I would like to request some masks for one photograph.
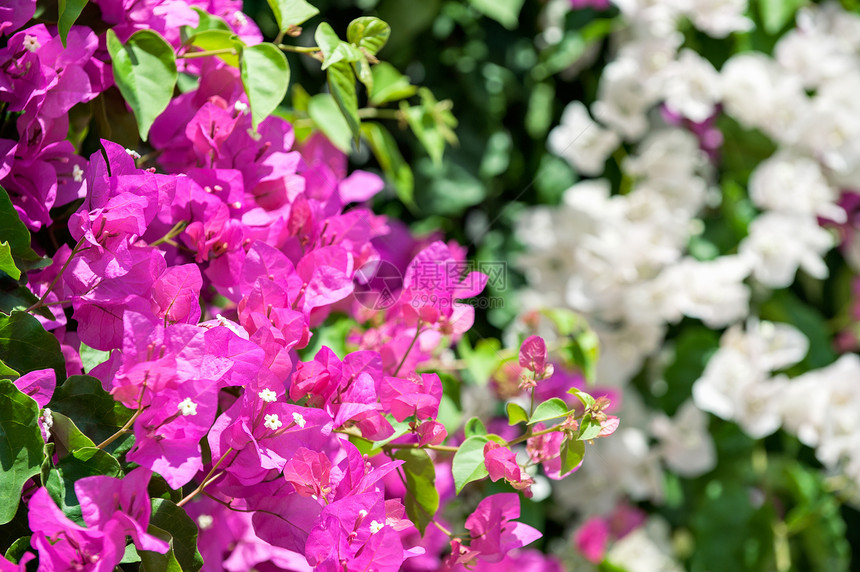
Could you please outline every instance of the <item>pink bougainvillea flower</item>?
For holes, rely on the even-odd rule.
[[[438,414],[438,410],[443,391],[441,382],[437,374],[430,373],[418,374],[413,372],[406,379],[393,377],[383,377],[380,393],[380,400],[386,411],[390,411],[397,421],[403,421],[410,416],[414,415],[419,419],[435,418]]]
[[[528,488],[535,482],[521,468],[517,462],[515,453],[508,448],[491,441],[484,445],[484,461],[491,480],[495,482],[501,479],[505,480],[518,490],[525,490],[528,497]]]
[[[596,564],[602,561],[610,538],[610,531],[608,523],[604,519],[597,517],[592,517],[576,530],[574,537],[574,542],[578,550],[591,562]]]
[[[519,497],[514,493],[501,493],[487,497],[481,501],[473,513],[466,519],[465,526],[471,536],[470,550],[479,552],[481,559],[487,562],[498,562],[511,550],[525,546],[541,537],[541,533],[532,527],[525,524],[513,521],[520,516]]]
[[[545,342],[540,336],[533,335],[528,337],[521,346],[519,353],[519,365],[524,368],[530,370],[535,373],[537,377],[542,377],[547,368],[547,350]]]
[[[23,393],[33,398],[40,408],[45,408],[50,401],[56,386],[56,373],[54,369],[41,369],[32,371],[21,376],[14,381],[14,385]]]

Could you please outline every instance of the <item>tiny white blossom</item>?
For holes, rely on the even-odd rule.
[[[248,20],[246,16],[242,12],[237,10],[233,15],[233,23],[239,26],[244,26],[248,24]]]
[[[84,172],[79,165],[75,164],[73,168],[72,175],[74,182],[79,183],[83,181],[83,176]]]
[[[127,154],[136,160],[141,158],[141,156],[137,151],[130,149],[126,148],[125,150]]]
[[[270,403],[276,401],[277,396],[275,392],[267,388],[265,388],[257,394],[264,402]]]
[[[197,404],[190,398],[186,398],[178,404],[177,408],[181,412],[183,416],[196,415],[197,413]]]
[[[31,52],[37,51],[41,46],[41,45],[36,37],[31,35],[25,35],[23,44],[26,49]]]
[[[293,412],[292,415],[294,421],[300,428],[304,428],[306,424],[306,420],[304,418],[301,414],[297,412]]]
[[[279,419],[277,414],[265,414],[265,420],[264,425],[267,429],[276,430],[282,426],[283,424]]]
[[[43,410],[42,418],[43,424],[46,431],[51,431],[53,424],[53,419],[52,412],[48,407]]]
[[[236,101],[234,105],[235,112],[236,111],[240,113],[244,113],[249,109],[248,105],[241,101]]]
[[[370,529],[372,534],[374,534],[380,531],[386,525],[383,523],[381,523],[375,520],[372,520],[370,524]]]
[[[205,530],[211,527],[214,522],[214,518],[210,515],[206,514],[200,514],[197,519],[198,525],[201,530]]]

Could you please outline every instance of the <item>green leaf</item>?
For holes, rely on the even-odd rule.
[[[5,242],[0,242],[0,271],[4,272],[15,280],[17,281],[21,275],[21,271],[16,266],[13,259],[9,243],[4,241]]]
[[[95,442],[100,443],[112,435],[129,420],[134,412],[116,401],[103,389],[100,381],[90,376],[72,376],[63,384],[57,388],[49,405],[52,411],[59,412],[74,420],[79,429]],[[121,444],[134,438],[132,434],[118,439],[107,448],[114,450]]]
[[[502,24],[505,28],[512,29],[516,28],[519,22],[519,15],[525,0],[469,0],[469,4],[480,12]]]
[[[285,97],[288,88],[290,76],[290,69],[285,56],[277,47],[270,43],[262,43],[257,45],[244,48],[241,53],[240,66],[240,72],[243,84],[250,104],[254,128],[275,110]]]
[[[361,131],[367,140],[372,151],[389,182],[393,184],[398,198],[411,210],[415,210],[414,191],[414,175],[410,166],[404,159],[393,137],[386,127],[376,122],[366,122],[361,125]]]
[[[118,461],[109,453],[94,447],[84,447],[76,450],[58,462],[55,468],[51,470],[45,485],[51,497],[67,517],[79,523],[83,522],[80,504],[74,489],[74,483],[83,478],[100,475],[118,478],[122,477],[123,473]]]
[[[13,542],[4,555],[5,558],[14,564],[19,563],[20,559],[26,551],[30,550],[31,546],[30,542],[31,536],[25,536],[19,538]]]
[[[477,417],[472,417],[465,423],[464,429],[465,437],[468,438],[476,435],[483,436],[487,435],[487,431],[485,426],[481,419]]]
[[[593,397],[589,394],[573,386],[567,393],[573,395],[579,399],[586,409],[591,407],[595,401]]]
[[[14,310],[24,311],[37,303],[39,299],[25,286],[17,286],[16,288],[5,291],[0,291],[0,312],[11,315]],[[62,308],[43,306],[33,311],[49,320],[55,320],[56,316],[52,313],[54,308],[58,313],[62,312]]]
[[[405,474],[407,491],[405,504],[408,517],[416,526],[422,536],[435,515],[439,507],[439,496],[435,483],[436,478],[434,465],[426,450],[421,449],[400,449],[395,454],[395,459],[404,461],[403,469]]]
[[[302,24],[309,19],[319,14],[319,10],[305,0],[267,0],[274,14],[278,27],[281,32],[286,32],[291,28]]]
[[[538,405],[535,410],[529,421],[529,425],[541,422],[560,418],[569,415],[569,410],[567,404],[562,400],[558,398],[552,398]]]
[[[486,385],[490,377],[499,366],[501,359],[500,353],[501,343],[496,338],[487,338],[479,340],[474,349],[470,348],[465,338],[458,345],[459,351],[466,363],[466,369],[475,384],[480,385]]]
[[[66,43],[68,34],[72,26],[80,15],[83,9],[87,5],[87,0],[59,0],[58,7],[58,32],[60,36],[63,47],[67,47]]]
[[[777,34],[788,24],[793,20],[795,14],[799,8],[807,4],[807,0],[760,0],[758,3],[759,11],[765,32],[771,35]]]
[[[390,36],[391,29],[388,23],[376,17],[365,16],[357,18],[350,23],[347,29],[347,40],[351,43],[365,50],[372,55],[376,55],[387,42]]]
[[[111,352],[94,349],[81,342],[79,352],[82,362],[83,369],[85,373],[89,373],[93,368],[105,362],[110,356]]]
[[[457,144],[457,138],[452,128],[456,127],[457,123],[456,119],[450,111],[450,101],[437,102],[431,91],[425,88],[420,88],[418,92],[421,98],[421,104],[417,106],[409,106],[405,101],[401,101],[400,108],[406,118],[408,125],[427,151],[435,165],[440,165],[446,144]]]
[[[409,78],[402,74],[392,65],[386,62],[380,62],[372,67],[373,86],[369,93],[369,100],[372,105],[379,106],[389,102],[407,98],[416,94],[418,88],[410,83]]]
[[[584,457],[585,449],[585,442],[580,440],[565,440],[562,446],[560,459],[561,461],[560,474],[564,474],[573,470],[581,463]]]
[[[483,450],[484,446],[490,440],[484,436],[472,436],[463,442],[454,456],[452,462],[452,469],[457,495],[461,492],[465,485],[470,482],[484,478],[489,474],[485,466]]]
[[[3,379],[0,383],[0,465],[2,469],[0,476],[0,525],[10,522],[17,511],[22,488],[26,481],[39,473],[42,460],[43,440],[41,431],[38,425],[39,408],[34,400],[17,389],[12,381]]]
[[[355,83],[355,76],[352,68],[347,62],[337,62],[329,67],[327,71],[327,79],[329,90],[341,111],[349,127],[357,146],[360,139],[360,120],[358,116],[358,102]]]
[[[218,30],[231,31],[231,29],[227,23],[220,17],[213,15],[202,9],[196,6],[191,6],[191,9],[195,11],[198,15],[198,25],[193,30],[194,33],[198,33],[207,30]]]
[[[126,547],[122,558],[119,564],[126,564],[137,563],[141,561],[140,555],[138,553],[136,548],[133,543],[129,543]]]
[[[506,409],[509,425],[515,425],[519,423],[528,421],[528,414],[523,407],[514,402],[510,402],[506,404]]]
[[[229,65],[236,68],[240,67],[240,62],[238,52],[243,49],[244,44],[235,33],[230,30],[212,29],[201,31],[195,34],[188,40],[188,44],[199,48],[204,51],[228,49],[235,49],[237,53],[225,53],[215,55],[220,59]]]
[[[0,361],[0,378],[7,378],[14,379],[20,376],[20,373],[15,370],[4,363],[4,362]]]
[[[178,560],[174,551],[175,542],[171,534],[152,524],[147,528],[147,533],[157,537],[168,543],[170,547],[167,553],[163,554],[151,551],[139,550],[138,555],[141,563],[140,568],[140,572],[183,572],[183,569]]]
[[[316,29],[314,38],[323,55],[322,70],[326,70],[331,66],[339,62],[356,62],[362,59],[364,55],[357,47],[347,42],[342,41],[329,24],[323,21]]]
[[[308,103],[308,114],[318,129],[323,132],[333,145],[345,153],[349,153],[352,148],[351,144],[352,134],[350,127],[331,94],[324,93],[313,96]]]
[[[185,511],[170,500],[157,498],[152,500],[152,512],[150,523],[155,526],[169,533],[172,537],[172,548],[175,553],[176,559],[184,572],[196,572],[203,567],[203,559],[197,547],[198,526]]]
[[[87,447],[92,448],[96,446],[87,436],[82,433],[71,419],[60,413],[56,412],[52,412],[53,422],[51,432],[58,456],[61,460],[62,459],[74,452]]]
[[[65,363],[57,338],[44,330],[38,320],[25,312],[13,311],[11,315],[0,314],[0,359],[8,366],[23,374],[36,370],[54,368],[58,381],[64,379],[66,374]]]
[[[111,28],[107,32],[107,47],[111,57],[115,81],[121,93],[134,113],[142,140],[147,140],[149,131],[154,121],[166,108],[172,98],[177,79],[177,70],[174,50],[158,32],[150,30],[140,30],[134,33],[125,44],[121,43]]]
[[[577,439],[581,441],[586,441],[591,440],[597,437],[601,428],[600,422],[596,420],[590,415],[587,415],[581,420],[579,434]]]
[[[46,260],[49,265],[50,259],[44,259],[31,249],[31,239],[29,231],[21,220],[6,191],[0,186],[0,241],[9,243],[13,259],[20,270],[25,271],[46,265],[42,260]]]

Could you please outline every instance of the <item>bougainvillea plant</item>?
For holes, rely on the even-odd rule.
[[[450,103],[438,101],[376,56],[391,32],[379,18],[361,17],[350,23],[343,41],[328,23],[317,23],[312,45],[287,44],[318,11],[304,0],[270,1],[280,32],[268,43],[234,0],[166,1],[71,0],[53,8],[22,0],[0,9],[0,365],[0,522],[5,552],[0,570],[113,570],[118,566],[150,570],[462,570],[544,558],[523,548],[542,534],[517,518],[537,476],[561,479],[580,467],[588,441],[611,434],[618,425],[605,398],[593,398],[572,383],[552,383],[554,351],[577,351],[586,370],[595,358],[575,340],[550,348],[535,335],[504,355],[508,386],[507,425],[496,429],[464,414],[457,371],[480,369],[481,352],[461,345],[474,320],[474,307],[465,301],[482,293],[488,276],[471,268],[461,245],[403,233],[399,222],[374,214],[369,203],[386,185],[375,173],[348,170],[345,150],[364,138],[401,201],[409,202],[412,184],[386,126],[364,119],[382,117],[381,106],[391,103],[433,157],[453,138]],[[285,51],[316,59],[327,74],[328,91],[311,97],[300,91],[291,110],[279,108],[288,92],[290,69]],[[447,368],[451,346],[459,343],[466,367]]]

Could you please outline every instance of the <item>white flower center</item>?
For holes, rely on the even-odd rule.
[[[264,425],[267,429],[276,430],[282,426],[283,424],[279,419],[277,414],[265,414],[265,420]]]
[[[23,44],[26,49],[31,52],[37,51],[41,46],[38,40],[35,36],[25,35]]]
[[[372,534],[374,534],[380,531],[386,525],[383,523],[381,523],[375,520],[372,520],[370,524],[370,529]]]
[[[47,431],[51,431],[53,424],[53,419],[52,412],[48,407],[43,410],[42,418],[43,424],[46,430]]]
[[[126,148],[125,150],[127,154],[136,160],[141,158],[141,156],[137,151],[130,149]]]
[[[178,404],[177,408],[181,412],[183,416],[196,415],[197,413],[197,404],[190,398],[186,398]]]
[[[198,516],[197,520],[200,530],[205,530],[211,527],[214,522],[214,518],[210,515],[206,514],[202,514]]]
[[[300,428],[304,428],[306,424],[306,420],[304,418],[300,413],[294,412],[293,411],[292,416],[294,421]]]
[[[79,165],[75,164],[73,168],[72,175],[74,181],[78,183],[83,182],[83,176],[84,172]]]
[[[260,398],[260,399],[267,403],[275,402],[277,397],[275,392],[267,388],[265,388],[257,394]]]

